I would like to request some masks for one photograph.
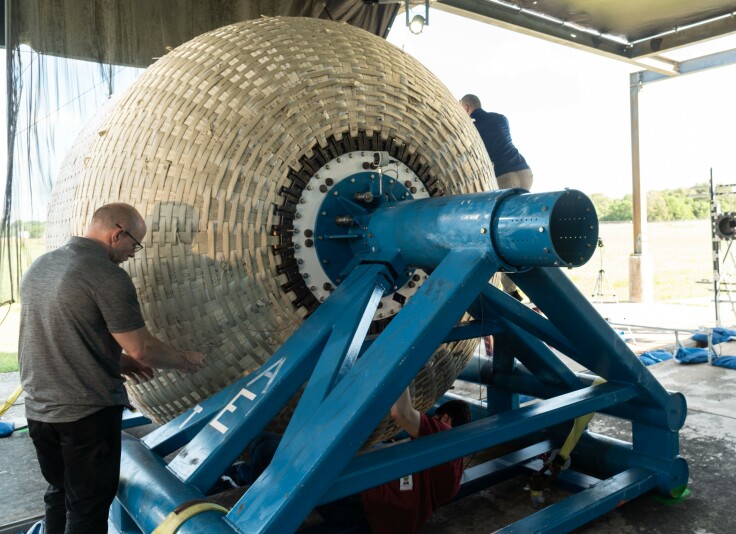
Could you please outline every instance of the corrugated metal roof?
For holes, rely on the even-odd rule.
[[[632,62],[649,69],[646,59],[654,58],[667,63],[669,59],[667,53],[676,49],[736,32],[736,1],[730,0],[436,0],[433,7],[539,37]],[[659,70],[668,70],[666,66]]]

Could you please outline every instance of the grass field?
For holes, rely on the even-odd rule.
[[[710,294],[711,284],[697,283],[705,279],[710,280],[712,275],[711,233],[709,220],[661,222],[647,224],[647,249],[652,257],[654,280],[654,301],[659,302],[669,302],[697,298],[707,298]],[[565,271],[585,296],[592,297],[596,282],[601,265],[601,253],[603,257],[602,267],[619,301],[629,301],[628,280],[629,257],[633,250],[633,227],[631,223],[601,223],[600,234],[604,247],[598,248],[590,261],[582,267]],[[611,293],[608,285],[604,283],[603,293]]]
[[[17,357],[17,352],[0,352],[0,373],[10,372],[18,370]]]
[[[648,249],[653,261],[654,281],[654,299],[658,302],[668,302],[709,297],[711,285],[697,282],[711,277],[712,264],[709,220],[648,223]],[[602,223],[600,229],[600,235],[604,244],[604,248],[598,248],[590,261],[582,267],[564,271],[585,296],[592,298],[601,264],[601,254],[603,254],[603,268],[617,298],[623,302],[629,299],[628,282],[629,256],[633,250],[633,231],[631,223]],[[16,369],[19,305],[15,303],[10,310],[0,308],[0,373]],[[23,250],[21,259],[25,267],[44,251],[43,240],[28,240]],[[607,295],[612,291],[605,283],[602,292]]]

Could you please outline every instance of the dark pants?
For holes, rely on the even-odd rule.
[[[49,486],[44,496],[46,527],[47,534],[106,534],[109,508],[117,491],[120,467],[122,407],[116,406],[103,409],[79,420],[67,423],[50,423],[28,420],[29,434],[33,441],[42,473]]]

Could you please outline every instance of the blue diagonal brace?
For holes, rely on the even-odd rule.
[[[579,352],[578,348],[550,322],[542,316],[490,284],[484,288],[482,295],[473,304],[468,311],[476,320],[493,321],[503,318],[515,324],[533,336],[545,342],[571,357]]]
[[[500,350],[506,349],[506,342],[510,341],[516,349],[512,355],[519,361],[545,385],[556,385],[569,391],[579,389],[580,382],[572,370],[563,363],[558,356],[551,351],[543,342],[536,338],[525,334],[523,330],[508,320],[501,318],[500,322],[505,326],[505,332],[499,335],[494,345]]]
[[[606,380],[637,384],[645,398],[651,399],[657,407],[665,407],[669,401],[669,394],[614,330],[600,315],[563,272],[557,268],[534,268],[526,272],[511,275],[512,280],[523,290],[549,319],[552,324],[569,339],[572,344],[582,349],[576,353],[567,355]]]
[[[282,439],[285,443],[293,435],[303,429],[301,423],[307,421],[309,413],[323,402],[325,398],[354,365],[360,353],[364,340],[384,292],[391,287],[385,278],[379,277],[367,299],[361,295],[362,301],[356,301],[352,310],[346,310],[346,314],[355,313],[364,305],[364,309],[356,325],[356,321],[341,321],[334,324],[333,331],[313,372]],[[362,276],[364,272],[380,270],[376,265],[360,265],[348,278]]]
[[[226,518],[242,532],[255,533],[279,533],[295,531],[335,478],[341,472],[400,394],[443,340],[497,268],[496,260],[490,255],[467,249],[450,252],[410,301],[347,374],[302,425],[304,430],[281,444],[269,467],[233,508]],[[315,435],[332,437],[330,439],[314,439]]]
[[[229,465],[233,463],[247,446],[279,412],[285,404],[307,380],[324,348],[329,343],[335,323],[342,322],[355,328],[364,321],[364,314],[369,302],[375,299],[376,288],[382,293],[389,270],[383,265],[374,264],[358,270],[329,297],[279,349],[260,372],[253,373],[240,381],[240,387],[231,389],[232,393],[222,408],[169,465],[169,469],[182,480],[204,491],[209,489]],[[347,351],[346,347],[335,347],[336,352]],[[348,346],[352,339],[343,337]]]

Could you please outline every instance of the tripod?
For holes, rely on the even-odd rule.
[[[593,303],[597,302],[602,303],[605,296],[612,296],[615,303],[619,303],[616,294],[603,266],[605,246],[602,239],[599,236],[597,245],[600,250],[599,258],[600,260],[600,265],[592,296],[592,301]],[[606,288],[610,293],[604,293]]]
[[[605,246],[602,239],[599,236],[597,245],[600,250],[599,261],[600,259],[600,265],[592,296],[591,303],[593,304],[597,303],[601,305],[604,301],[604,297],[609,296],[613,298],[612,302],[619,305],[619,301],[603,266]],[[630,327],[625,326],[629,336],[629,338],[635,345],[637,342]],[[609,292],[608,293],[604,292],[606,288]]]

